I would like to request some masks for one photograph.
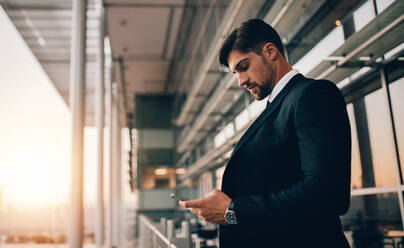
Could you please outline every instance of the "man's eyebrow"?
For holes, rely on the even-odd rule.
[[[234,70],[237,70],[237,69],[242,62],[246,60],[248,60],[248,58],[243,58],[245,59],[242,59],[238,62],[234,68]],[[232,72],[235,73],[234,71]]]

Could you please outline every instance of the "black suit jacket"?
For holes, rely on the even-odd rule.
[[[299,74],[293,77],[274,100],[251,125],[235,147],[224,173],[222,183],[222,191],[233,198],[238,225],[226,225],[220,227],[220,248],[254,247],[349,247],[342,230],[339,216],[348,211],[350,195],[350,177],[351,143],[350,126],[345,102],[338,88],[330,81],[309,79]]]

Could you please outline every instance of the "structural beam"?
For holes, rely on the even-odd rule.
[[[70,188],[70,211],[68,231],[68,243],[70,248],[78,248],[82,247],[83,235],[83,140],[85,105],[85,69],[86,55],[85,51],[86,41],[86,12],[87,0],[73,0],[73,23],[71,49],[70,101],[71,117],[72,123],[71,125],[72,129],[71,169]]]
[[[200,70],[193,83],[191,87],[190,91],[177,119],[175,124],[179,126],[184,125],[186,117],[191,108],[202,85],[213,62],[216,57],[221,45],[224,40],[226,35],[229,31],[237,15],[242,8],[244,1],[242,0],[235,0],[231,2],[231,3],[225,16],[224,21],[221,25],[217,32],[216,36],[212,42],[213,46],[209,49],[208,54],[209,54],[204,60]]]
[[[210,114],[212,114],[218,103],[223,100],[224,96],[229,89],[235,82],[237,79],[235,75],[231,73],[228,73],[225,78],[221,81],[220,85],[216,88],[213,94],[209,99],[202,109],[199,115],[195,119],[189,131],[182,133],[185,135],[181,135],[179,139],[179,144],[177,148],[177,152],[184,152],[189,146],[190,142],[194,139],[197,133],[203,126],[207,120]]]
[[[325,78],[340,67],[341,67],[352,59],[369,46],[373,44],[387,33],[400,24],[404,21],[404,14],[403,14],[388,25],[364,42],[347,55],[341,60],[334,64],[318,76],[317,75],[316,79],[320,79]]]

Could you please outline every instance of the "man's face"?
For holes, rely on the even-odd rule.
[[[261,100],[268,96],[274,86],[274,84],[276,73],[274,67],[268,59],[264,55],[260,55],[254,52],[243,53],[237,50],[234,50],[229,53],[228,62],[229,66],[233,73],[236,73],[239,80],[239,86],[244,87],[251,93],[256,100]]]

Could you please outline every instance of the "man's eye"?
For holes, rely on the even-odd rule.
[[[249,65],[247,63],[246,65],[242,65],[240,68],[241,71],[245,71],[248,70]]]

